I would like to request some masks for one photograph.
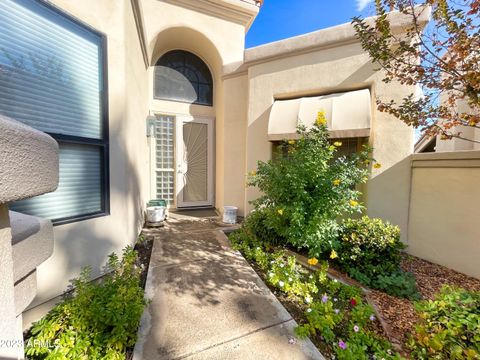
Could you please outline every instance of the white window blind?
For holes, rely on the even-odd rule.
[[[104,103],[103,36],[39,0],[0,0],[0,113],[4,115],[52,135],[60,144],[60,184],[55,192],[12,204],[11,209],[55,220],[68,219],[106,212],[106,188],[108,147]]]
[[[98,175],[101,164],[101,154],[98,148],[72,144],[64,144],[60,149],[59,159],[60,177],[59,186],[55,192],[45,194],[32,199],[19,201],[14,204],[13,209],[20,212],[33,213],[38,216],[46,218],[57,219],[96,212],[101,210],[101,199],[98,195],[101,190],[101,183]]]

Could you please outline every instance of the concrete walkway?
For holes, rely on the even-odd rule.
[[[173,359],[286,359],[324,359],[310,341],[300,341],[296,339],[293,330],[296,323],[264,284],[242,256],[230,249],[225,236],[213,221],[183,220],[170,220],[164,228],[153,231],[155,237],[146,288],[146,295],[151,301],[143,316],[134,356],[134,360]]]

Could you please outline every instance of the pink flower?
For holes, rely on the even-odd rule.
[[[343,348],[343,350],[347,348],[347,344],[343,341],[341,339],[338,343],[338,345],[342,350]]]
[[[352,306],[356,306],[357,304],[357,302],[355,298],[351,298],[350,303]]]
[[[354,325],[353,330],[356,332],[358,332],[360,329],[358,325]]]

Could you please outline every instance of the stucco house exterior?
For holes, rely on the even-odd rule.
[[[46,312],[84,265],[91,265],[96,277],[108,254],[134,242],[143,224],[146,204],[150,199],[163,198],[174,208],[212,207],[221,211],[224,205],[238,206],[240,215],[248,214],[250,201],[259,193],[245,186],[246,174],[256,168],[257,161],[271,159],[277,141],[294,136],[297,123],[311,123],[320,109],[326,111],[332,138],[342,140],[345,152],[355,151],[362,143],[369,143],[374,149],[373,157],[383,166],[372,170],[372,180],[364,188],[365,202],[370,214],[385,217],[408,229],[409,200],[403,198],[403,191],[410,193],[411,158],[414,148],[414,131],[392,116],[376,111],[376,96],[400,99],[412,92],[415,88],[382,83],[383,77],[362,49],[351,24],[345,24],[245,50],[245,35],[259,11],[259,2],[251,0],[50,0],[3,0],[0,8],[0,115],[49,134],[59,145],[59,183],[56,191],[28,200],[6,202],[12,210],[51,220],[53,224],[54,253],[36,269],[37,295],[23,314],[25,326]],[[400,14],[391,14],[393,26],[400,32],[407,24]],[[404,170],[392,180],[387,173],[399,167]],[[427,22],[429,14],[425,11],[422,21]]]
[[[460,135],[460,137],[455,137],[451,139],[443,139],[441,135],[431,136],[424,134],[416,141],[414,149],[415,153],[436,152],[444,152],[465,151],[480,150],[480,131],[477,127],[463,126],[457,126],[452,129],[452,132]],[[473,114],[473,110],[465,100],[457,100],[456,107],[458,113],[469,113]]]

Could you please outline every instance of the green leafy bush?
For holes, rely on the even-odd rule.
[[[343,156],[336,158],[335,155],[341,143],[330,144],[324,112],[319,112],[316,123],[310,129],[300,126],[298,130],[299,140],[284,141],[288,155],[273,161],[258,163],[258,169],[250,174],[248,184],[257,187],[263,194],[253,204],[256,210],[251,221],[254,231],[262,240],[277,243],[288,243],[295,247],[308,249],[310,256],[318,256],[331,250],[331,243],[337,238],[339,227],[336,219],[342,215],[360,213],[363,207],[359,202],[360,193],[355,186],[366,181],[368,174],[368,165],[373,161],[369,156],[370,149],[366,147],[363,151],[348,157]]]
[[[380,219],[364,216],[359,219],[347,219],[343,221],[338,240],[335,244],[336,254],[335,261],[353,278],[370,287],[383,290],[391,295],[413,299],[418,299],[418,293],[413,275],[400,270],[401,250],[405,247],[400,241],[400,229]]]
[[[400,251],[405,247],[400,241],[400,229],[396,226],[383,222],[381,219],[364,216],[359,219],[345,219],[342,224],[338,243],[336,245],[336,250],[338,257],[336,260],[341,266],[347,270],[353,268],[362,273],[370,277],[385,273],[389,274],[397,270],[399,266],[401,258]]]
[[[90,282],[90,268],[85,268],[78,279],[74,280],[74,291],[65,297],[64,301],[57,305],[43,318],[38,322],[34,324],[30,331],[31,336],[26,343],[26,354],[29,359],[125,359],[126,348],[133,347],[136,341],[136,335],[141,315],[146,304],[140,284],[140,276],[141,270],[137,263],[137,253],[130,246],[123,250],[123,256],[121,260],[114,254],[110,254],[107,266],[108,272],[100,281]],[[36,346],[36,344],[49,344],[55,346]]]
[[[416,281],[415,277],[411,273],[399,270],[390,274],[380,274],[377,278],[373,280],[371,286],[376,289],[380,289],[389,294],[397,297],[406,298],[412,300],[420,300],[420,295],[416,285]]]
[[[409,342],[409,346],[412,351],[412,358],[419,359],[480,359],[480,292],[472,292],[462,289],[445,286],[434,300],[423,301],[416,304],[416,308],[421,320]]]

